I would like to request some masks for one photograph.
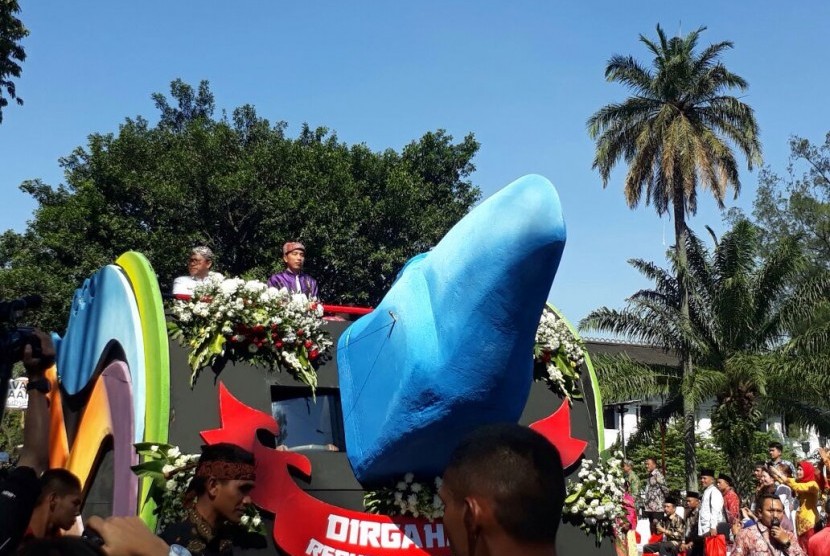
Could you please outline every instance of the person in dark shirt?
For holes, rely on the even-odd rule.
[[[664,503],[664,517],[658,521],[656,528],[657,532],[663,536],[661,542],[646,544],[643,548],[643,553],[653,553],[657,552],[661,556],[672,556],[678,553],[680,544],[684,540],[685,532],[685,524],[683,519],[676,512],[677,501],[672,498],[667,498]]]
[[[76,476],[66,469],[57,468],[46,470],[40,478],[41,492],[36,506],[33,511],[26,537],[30,539],[59,538],[63,532],[72,528],[80,514],[82,499],[82,486],[80,480]]]
[[[680,550],[686,552],[687,556],[702,556],[704,551],[704,544],[703,539],[699,534],[698,528],[700,497],[700,493],[693,491],[687,491],[686,495],[685,530],[683,543],[681,543]]]
[[[25,345],[22,360],[27,376],[28,404],[25,416],[24,439],[20,458],[16,468],[10,471],[6,479],[0,481],[0,556],[14,553],[29,523],[32,513],[40,494],[39,476],[48,467],[49,415],[49,407],[48,394],[51,386],[45,375],[46,370],[54,364],[55,350],[50,337],[38,329],[34,333],[40,341],[41,350],[39,356],[35,355],[31,345]]]
[[[184,546],[193,556],[223,556],[233,554],[233,544],[247,544],[250,540],[239,523],[251,501],[250,495],[255,483],[255,471],[253,455],[233,444],[217,444],[203,447],[194,477],[188,487],[185,496],[186,515],[184,520],[169,526],[159,535],[167,544]]]

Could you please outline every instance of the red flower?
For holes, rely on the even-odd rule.
[[[275,346],[277,349],[281,349],[283,346],[283,342],[281,341],[276,341],[275,344]]]
[[[306,340],[304,343],[304,345],[306,349],[310,349],[313,345],[313,342],[310,340]]]
[[[255,325],[252,329],[253,332],[258,334],[263,332],[264,330],[264,326],[262,325]]]
[[[314,360],[319,357],[319,353],[317,349],[314,349],[309,352],[309,359],[313,361]]]
[[[298,331],[297,329],[296,335],[299,337],[303,335],[304,333],[305,332],[301,329],[299,329]]]

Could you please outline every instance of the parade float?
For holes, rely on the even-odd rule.
[[[504,188],[470,212],[429,252],[409,260],[383,300],[371,311],[329,307],[339,318],[327,321],[315,301],[237,279],[209,285],[192,299],[165,303],[150,264],[140,253],[128,252],[90,277],[75,294],[65,337],[56,339],[58,354],[51,395],[51,466],[69,468],[84,483],[84,515],[139,515],[152,527],[175,516],[177,497],[202,443],[233,442],[255,453],[256,465],[255,509],[245,522],[266,534],[266,553],[351,555],[450,554],[435,493],[450,452],[462,436],[483,423],[518,422],[535,428],[558,447],[572,487],[557,545],[560,555],[596,552],[604,537],[613,536],[621,513],[621,491],[613,473],[596,475],[590,462],[615,467],[614,459],[600,458],[604,448],[601,402],[591,363],[568,321],[546,302],[565,244],[565,228],[558,196],[551,183],[539,176],[526,176]],[[589,477],[601,476],[607,492],[589,487]]]

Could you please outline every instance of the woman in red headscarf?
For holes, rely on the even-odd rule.
[[[807,542],[814,533],[814,528],[819,514],[817,505],[821,490],[814,466],[806,461],[800,461],[796,470],[796,479],[787,478],[775,469],[774,473],[779,480],[790,487],[799,501],[799,507],[796,517],[796,531],[800,545],[807,552]]]

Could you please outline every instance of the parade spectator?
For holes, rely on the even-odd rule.
[[[247,541],[244,531],[239,525],[247,507],[251,504],[250,494],[255,484],[255,470],[253,456],[238,446],[223,443],[202,447],[202,452],[193,477],[185,493],[185,520],[169,526],[159,535],[167,544],[184,546],[193,556],[231,555],[235,544],[241,544]]]
[[[760,492],[757,499],[761,499],[761,495],[769,495],[778,496],[777,491],[779,486],[773,480],[770,484],[763,487]],[[786,530],[795,533],[794,519],[792,519],[787,515],[785,505],[785,513],[781,521],[781,527]],[[757,520],[752,513],[753,521]],[[793,513],[793,518],[796,515]],[[782,500],[782,506],[784,503]]]
[[[810,556],[830,556],[830,527],[824,527],[823,529],[811,537],[808,542],[807,555]],[[824,506],[825,515],[830,515],[830,498],[828,498]]]
[[[714,536],[718,534],[718,525],[725,522],[723,509],[724,503],[722,495],[715,485],[715,473],[713,469],[704,468],[700,470],[701,483],[704,488],[701,502],[699,516],[699,525],[698,529],[701,536]]]
[[[548,440],[531,429],[514,424],[500,424],[482,427],[465,438],[455,450],[445,471],[439,494],[445,505],[443,523],[454,556],[495,555],[552,556],[556,555],[555,542],[565,495],[564,473],[558,451]]]
[[[764,461],[760,461],[755,463],[753,474],[755,481],[755,489],[754,496],[751,502],[752,508],[754,509],[755,500],[759,499],[759,496],[764,485],[762,477],[766,471],[767,463]]]
[[[684,525],[684,540],[680,547],[680,550],[686,552],[687,556],[703,556],[703,540],[699,532],[698,526],[699,518],[700,494],[695,491],[687,491],[686,496],[686,501]]]
[[[628,491],[635,500],[638,500],[641,492],[640,480],[633,468],[634,466],[631,460],[626,459],[623,463],[623,469],[625,476],[625,480],[628,486]]]
[[[820,473],[822,481],[820,485],[823,487],[822,490],[826,489],[829,485],[828,484],[828,479],[830,479],[830,450],[823,447],[819,447],[818,452],[820,459],[821,473]]]
[[[740,505],[740,499],[734,489],[734,480],[728,475],[721,473],[716,481],[716,485],[723,497],[726,522],[729,528],[740,527],[741,518]]]
[[[684,520],[676,512],[677,500],[668,497],[664,503],[664,510],[665,514],[663,518],[659,520],[656,527],[657,533],[662,535],[662,540],[656,543],[646,544],[643,548],[643,553],[658,553],[662,556],[673,556],[678,553],[681,542],[683,542],[685,534],[685,527]]]
[[[799,502],[799,507],[796,513],[796,531],[800,545],[806,551],[809,538],[814,534],[818,513],[817,505],[820,491],[813,465],[806,461],[800,461],[796,473],[796,479],[788,478],[774,467],[770,468],[778,480],[791,488]]]
[[[756,502],[757,511],[757,521],[750,526],[744,528],[737,534],[731,556],[804,556],[805,552],[799,545],[794,534],[783,529],[780,525],[780,521],[783,516],[783,505],[775,494],[763,493]]]
[[[653,535],[657,534],[657,522],[663,515],[663,506],[668,489],[664,477],[657,467],[656,459],[652,457],[648,457],[645,461],[645,465],[648,475],[646,484],[643,494],[644,501],[643,505],[644,509],[644,515],[649,521],[651,533]]]
[[[192,296],[195,288],[208,280],[222,280],[223,276],[216,272],[212,272],[214,261],[214,255],[211,249],[205,246],[200,246],[192,249],[188,261],[188,276],[181,276],[176,278],[173,285],[172,294],[179,296]]]
[[[776,468],[781,474],[785,480],[783,483],[777,483],[775,493],[781,499],[784,506],[785,515],[791,522],[795,522],[795,512],[797,508],[797,500],[794,496],[791,488],[786,484],[786,480],[792,478],[792,473],[789,466],[785,464],[779,464]]]
[[[637,556],[637,540],[636,536],[637,518],[636,502],[633,496],[628,492],[623,492],[623,507],[625,511],[625,519],[618,520],[619,531],[615,531],[615,540],[614,538],[615,551],[618,556]]]
[[[48,394],[51,387],[45,373],[55,362],[55,348],[49,336],[38,329],[33,332],[40,344],[40,355],[34,351],[32,345],[28,344],[23,349],[22,362],[27,375],[28,405],[24,415],[23,446],[17,465],[0,484],[0,555],[14,554],[27,527],[40,494],[39,476],[48,467],[49,457],[48,445],[50,432]]]
[[[298,242],[286,242],[283,247],[283,260],[286,266],[285,270],[270,277],[268,281],[269,286],[280,288],[285,288],[294,293],[302,293],[311,298],[318,298],[318,288],[316,280],[309,275],[303,272],[306,251],[304,245]]]
[[[41,492],[29,523],[29,527],[25,535],[25,539],[37,539],[58,538],[65,532],[74,526],[79,515],[82,501],[82,486],[80,480],[68,470],[58,468],[47,470],[40,478]]]
[[[787,465],[790,469],[792,473],[796,473],[795,467],[791,461],[782,459],[783,445],[779,442],[770,442],[768,445],[768,451],[770,458],[768,465],[775,466],[782,464]]]

